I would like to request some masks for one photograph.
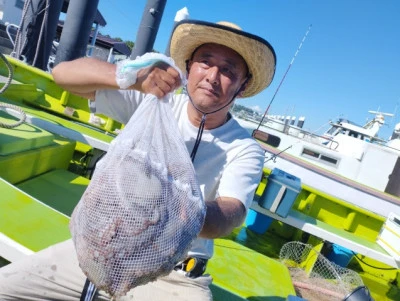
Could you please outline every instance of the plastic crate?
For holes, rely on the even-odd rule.
[[[273,212],[280,216],[285,217],[287,216],[289,211],[301,190],[301,180],[297,177],[277,168],[274,168],[268,178],[268,182],[263,195],[260,198],[258,202],[260,206]]]

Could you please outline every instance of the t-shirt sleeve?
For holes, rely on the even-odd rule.
[[[143,99],[145,94],[132,90],[97,90],[95,98],[95,109],[96,113],[104,114],[105,115],[124,124],[126,124],[137,108]]]
[[[240,200],[244,205],[247,210],[251,205],[255,191],[261,179],[264,159],[264,153],[261,147],[254,141],[254,142],[249,145],[240,151],[231,162],[226,165],[221,177],[218,192],[218,196],[223,197],[231,197]]]

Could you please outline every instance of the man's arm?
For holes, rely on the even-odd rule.
[[[96,90],[105,89],[118,89],[118,86],[115,80],[115,74],[116,66],[112,64],[92,58],[83,57],[72,61],[61,62],[53,68],[52,73],[54,79],[56,83],[66,90],[83,97],[94,99],[95,93]]]
[[[207,238],[211,239],[216,238],[230,234],[234,228],[240,226],[245,218],[246,212],[244,205],[238,199],[227,197],[219,197],[214,201],[206,202],[207,209],[206,214],[204,225],[199,236],[203,238]]]
[[[72,61],[62,62],[57,65],[51,72],[56,83],[66,90],[83,97],[94,99],[96,90],[107,89],[119,89],[116,79],[116,65],[96,59],[84,57]],[[140,70],[137,75],[137,82],[129,88],[145,93],[149,93],[161,98],[177,88],[180,84],[180,80],[179,73],[172,67],[164,63],[160,63]]]
[[[206,200],[207,209],[205,221],[203,228],[199,236],[203,238],[216,238],[230,234],[233,229],[240,226],[243,222],[247,213],[246,208],[249,208],[254,197],[254,194],[261,179],[264,159],[264,152],[256,141],[248,139],[245,143],[243,139],[240,146],[240,150],[235,156],[235,160],[232,160],[224,169],[218,185],[217,195],[222,197],[217,197],[214,201]]]

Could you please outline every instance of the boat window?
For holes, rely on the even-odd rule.
[[[330,165],[334,165],[334,166],[338,165],[338,159],[320,153],[310,149],[304,148],[303,148],[301,155],[305,157]]]
[[[335,128],[333,127],[331,127],[327,132],[327,134],[332,134],[334,132]]]
[[[337,159],[332,158],[327,156],[321,155],[321,160],[326,161],[328,162],[336,165],[337,163]]]
[[[356,138],[359,138],[359,133],[353,131],[349,131],[349,136]]]
[[[317,158],[321,155],[319,153],[308,149],[303,149],[302,155],[306,155],[311,156],[315,158]]]
[[[327,134],[333,135],[337,132],[338,128],[334,126],[330,128],[327,132]]]

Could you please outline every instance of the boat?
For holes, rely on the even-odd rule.
[[[307,228],[307,232],[332,241],[338,240],[326,233],[318,232],[319,225],[314,229],[313,225],[321,222],[331,225],[335,225],[335,229],[329,229],[332,233],[338,229],[356,233],[355,229],[364,223],[370,230],[374,227],[368,222],[373,219],[382,221],[377,224],[373,235],[367,239],[371,242],[377,242],[393,216],[399,217],[400,211],[400,201],[395,183],[397,182],[399,150],[398,145],[398,125],[396,125],[390,140],[386,141],[378,137],[378,130],[384,123],[384,115],[389,115],[381,112],[371,111],[375,115],[374,119],[362,127],[347,120],[339,120],[331,123],[331,127],[325,134],[320,136],[302,129],[304,119],[296,126],[291,118],[286,118],[282,116],[267,116],[266,120],[257,121],[252,118],[235,117],[244,127],[248,129],[259,142],[265,151],[265,168],[271,170],[278,168],[288,171],[301,179],[303,191],[319,191],[315,196],[311,194],[295,201],[291,210],[297,209],[291,218],[281,218],[275,214],[260,209],[259,205],[255,204],[255,210],[301,229]],[[364,213],[367,220],[357,225],[353,224],[355,216],[359,219]],[[385,246],[387,251],[392,249],[398,257],[399,247],[389,244]],[[306,223],[298,221],[298,210],[308,215],[299,217]],[[340,240],[343,246],[349,242]],[[357,234],[358,238],[363,236],[362,232]],[[349,247],[354,251],[356,245]],[[313,217],[311,221],[306,221],[311,216]],[[392,267],[399,267],[395,262]],[[347,222],[352,224],[349,228]]]
[[[362,191],[366,195],[378,196],[385,195],[388,206],[383,213],[373,208],[365,208],[354,202],[348,195],[338,196],[325,188],[332,184],[318,184],[321,178],[308,178],[291,165],[279,164],[296,158],[284,150],[294,141],[274,145],[272,135],[284,141],[283,130],[280,136],[269,128],[262,128],[256,137],[271,159],[267,162],[248,217],[242,226],[234,230],[230,235],[215,240],[215,252],[206,269],[214,278],[211,288],[215,301],[234,300],[293,300],[298,294],[309,300],[324,300],[324,296],[333,297],[339,283],[349,285],[341,296],[350,299],[352,294],[368,289],[374,300],[400,300],[400,267],[397,258],[376,242],[388,221],[385,212],[397,213],[396,197],[359,183],[360,189],[351,187],[351,191]],[[0,127],[0,183],[2,193],[0,199],[0,266],[20,259],[71,237],[68,226],[71,213],[89,183],[96,164],[108,149],[110,143],[124,126],[106,116],[92,113],[87,99],[69,93],[56,85],[51,74],[7,55],[0,65],[0,74],[4,82],[1,95]],[[312,173],[334,175],[346,184],[345,178],[325,168],[314,165]],[[295,262],[305,274],[302,281],[294,280],[292,273],[295,268],[287,263]],[[312,271],[321,264],[325,266],[325,271],[335,271],[333,276],[320,275],[316,278]],[[283,251],[291,249],[307,257],[288,260]],[[285,205],[285,212],[280,212],[280,204],[274,208],[265,204],[271,201],[281,200]],[[338,248],[350,252],[345,263],[337,259],[341,254],[334,251]],[[278,196],[283,187],[296,192],[288,199],[283,194]],[[315,283],[318,279],[325,284],[300,286],[308,279]],[[278,181],[282,175],[290,181],[284,186]],[[310,291],[319,293],[314,298],[306,297]],[[331,145],[325,145],[321,149],[333,152]],[[269,192],[277,187],[279,192],[271,197]],[[305,170],[311,166],[296,164]],[[353,275],[348,281],[343,275]],[[329,137],[322,141],[335,141]],[[326,290],[320,290],[326,284]]]
[[[271,169],[276,167],[291,171],[303,180],[305,184],[311,185],[325,192],[362,208],[386,217],[392,212],[400,215],[400,205],[399,192],[396,184],[398,180],[400,150],[397,145],[400,141],[395,130],[391,140],[387,141],[378,138],[378,129],[384,124],[383,113],[371,111],[376,114],[373,120],[363,126],[359,126],[347,120],[339,120],[331,123],[330,129],[322,136],[317,135],[289,123],[284,120],[267,117],[262,124],[249,120],[236,118],[243,126],[254,132],[254,136],[261,144],[266,152],[266,159],[265,166]]]

